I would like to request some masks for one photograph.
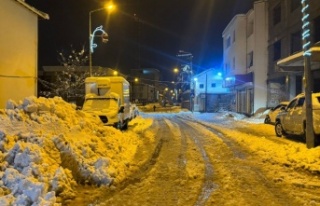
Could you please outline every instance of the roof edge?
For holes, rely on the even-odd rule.
[[[23,6],[30,10],[31,11],[44,19],[49,20],[50,18],[48,14],[41,11],[35,8],[28,4],[23,0],[14,0],[19,3]]]

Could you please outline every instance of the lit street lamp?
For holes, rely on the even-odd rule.
[[[107,34],[102,28],[102,26],[96,28],[92,34],[92,24],[91,19],[92,13],[97,12],[103,10],[107,10],[111,11],[114,10],[114,5],[112,4],[106,4],[105,7],[93,10],[89,12],[89,47],[89,62],[90,76],[92,76],[92,57],[93,49],[97,47],[96,43],[95,45],[93,41],[93,40],[97,31],[101,31],[102,33],[101,38],[102,36],[102,40],[105,44],[108,40],[107,39],[108,35]]]

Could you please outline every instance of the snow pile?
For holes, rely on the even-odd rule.
[[[234,140],[244,147],[249,149],[254,154],[260,156],[263,162],[269,162],[272,164],[276,164],[292,168],[298,170],[304,170],[311,173],[318,174],[320,173],[320,146],[310,149],[307,148],[305,142],[301,141],[295,141],[287,137],[280,138],[275,136],[274,125],[263,124],[264,116],[257,115],[249,118],[242,115],[230,112],[224,113],[209,113],[205,114],[195,113],[191,114],[185,113],[184,116],[206,122],[207,125],[213,127],[230,138]],[[222,124],[223,129],[220,128]]]
[[[124,179],[138,146],[141,142],[141,138],[133,132],[124,133],[113,128],[103,126],[98,118],[75,109],[74,105],[64,102],[59,96],[50,99],[44,98],[29,97],[18,103],[9,100],[6,109],[0,111],[0,156],[1,160],[0,167],[0,205],[59,205],[62,200],[75,198],[73,188],[79,183],[109,186]],[[136,129],[141,133],[152,124],[152,120],[142,121],[138,124],[141,129]]]

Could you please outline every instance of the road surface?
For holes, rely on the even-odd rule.
[[[153,113],[154,123],[151,129],[155,131],[157,142],[153,150],[147,151],[141,151],[141,159],[145,157],[146,153],[151,157],[147,164],[143,165],[138,172],[130,177],[124,182],[106,189],[86,187],[79,190],[79,195],[73,203],[79,205],[108,205],[121,206],[125,205],[162,206],[198,206],[221,205],[272,205],[276,206],[291,205],[320,205],[320,187],[305,187],[301,184],[288,184],[271,176],[268,170],[278,170],[289,175],[299,176],[304,181],[314,181],[314,175],[296,172],[279,166],[263,162],[257,157],[246,151],[221,132],[223,128],[219,129],[188,119],[183,118],[178,115],[159,114]]]

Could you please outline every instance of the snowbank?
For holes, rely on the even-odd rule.
[[[210,126],[215,128],[219,131],[237,142],[245,148],[246,148],[253,153],[261,157],[262,161],[266,161],[272,164],[277,164],[297,170],[303,170],[315,174],[320,174],[320,146],[310,149],[307,148],[305,142],[294,141],[289,138],[280,138],[276,137],[273,125],[264,124],[265,112],[257,114],[253,117],[247,117],[243,115],[232,112],[226,112],[222,113],[209,113],[205,114],[195,113],[191,114],[185,112],[184,116],[197,119],[199,121],[203,121]]]
[[[141,133],[152,124],[152,120],[137,120],[135,131],[122,132],[111,127],[104,127],[98,118],[77,110],[74,105],[67,103],[58,97],[48,99],[44,98],[29,97],[18,103],[11,100],[8,101],[6,109],[0,111],[0,156],[1,160],[0,167],[0,205],[59,205],[62,200],[75,198],[73,188],[80,183],[109,186],[113,183],[121,181],[125,178],[130,163],[141,141],[141,137],[136,133]]]

